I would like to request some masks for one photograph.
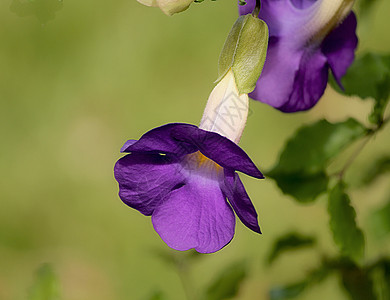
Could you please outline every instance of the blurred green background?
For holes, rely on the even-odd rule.
[[[225,38],[237,16],[236,1],[209,1],[192,5],[187,12],[171,17],[164,16],[158,9],[144,7],[133,0],[104,1],[100,0],[64,1],[47,8],[22,7],[27,1],[2,0],[0,4],[0,205],[0,299],[25,299],[36,269],[43,263],[50,263],[60,279],[62,299],[70,300],[145,299],[156,291],[162,290],[170,300],[181,300],[186,297],[177,271],[156,255],[156,251],[174,252],[165,245],[154,231],[150,219],[125,206],[117,196],[118,187],[113,177],[113,165],[120,156],[119,149],[128,138],[136,138],[149,129],[170,122],[198,123],[208,96],[217,76],[217,60]],[[318,257],[309,250],[282,256],[271,269],[264,262],[276,237],[291,230],[315,235],[324,253],[337,253],[329,232],[325,201],[320,198],[315,205],[303,206],[282,195],[272,180],[261,181],[241,176],[259,214],[263,235],[256,235],[237,222],[236,234],[230,245],[215,254],[205,255],[193,263],[190,280],[195,288],[203,289],[226,265],[244,258],[250,265],[250,276],[241,287],[236,300],[266,299],[270,286],[295,280],[318,263]],[[301,125],[324,117],[333,122],[353,116],[365,123],[372,103],[341,97],[329,88],[324,97],[311,112],[286,115],[260,103],[251,102],[252,113],[240,144],[262,170],[266,170],[274,164],[285,141]],[[382,0],[359,26],[360,44],[359,51],[390,52],[389,18],[390,2]],[[358,222],[364,226],[367,212],[375,208],[389,192],[390,187],[386,179],[381,179],[370,189],[359,189],[351,195],[358,212]],[[351,183],[374,156],[389,153],[390,132],[387,128],[370,143],[347,174]],[[312,289],[300,299],[346,299],[335,279],[329,279],[324,285]],[[368,237],[367,257],[389,252],[390,245]],[[44,9],[54,10],[47,15]]]

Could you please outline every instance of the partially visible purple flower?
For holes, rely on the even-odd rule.
[[[331,70],[336,80],[340,85],[340,80],[354,59],[354,54],[358,41],[356,34],[356,17],[351,11],[354,0],[261,0],[262,5],[259,17],[268,24],[270,37],[267,57],[263,71],[257,83],[256,89],[250,94],[252,98],[268,104],[284,112],[293,112],[307,110],[314,106],[322,96],[327,84],[329,68]],[[255,0],[247,0],[247,4],[240,7],[240,14],[247,14],[252,12],[255,6]]]
[[[253,231],[260,233],[256,211],[236,171],[258,178],[263,178],[262,174],[243,150],[233,142],[217,133],[204,130],[193,125],[176,123],[162,126],[145,133],[138,141],[133,140],[127,141],[120,151],[130,153],[119,160],[116,164],[114,169],[115,177],[119,184],[119,195],[124,203],[145,215],[152,216],[152,222],[156,231],[165,242],[172,248],[178,250],[187,250],[193,248],[202,253],[211,253],[219,250],[229,243],[233,237],[235,228],[235,218],[233,210],[244,224]]]

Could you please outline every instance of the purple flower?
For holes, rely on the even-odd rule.
[[[167,245],[176,250],[187,250],[193,248],[202,253],[211,253],[219,250],[229,243],[233,237],[235,228],[235,218],[233,210],[244,224],[253,231],[260,233],[256,211],[236,171],[258,178],[263,178],[262,174],[243,150],[229,139],[217,133],[201,129],[193,125],[176,123],[162,126],[145,133],[138,141],[133,140],[127,141],[120,151],[129,154],[118,160],[114,169],[115,177],[119,184],[119,195],[124,203],[147,216],[151,216],[154,228]]]
[[[306,110],[314,106],[323,94],[327,84],[329,68],[331,70],[335,78],[340,85],[340,80],[354,59],[354,52],[357,46],[356,25],[356,17],[351,11],[354,0],[261,0],[262,5],[259,17],[267,23],[270,35],[268,52],[263,71],[257,83],[256,89],[250,94],[252,98],[268,104],[284,112],[292,112]],[[253,11],[256,0],[248,0],[246,5],[240,7],[240,14],[247,14]]]

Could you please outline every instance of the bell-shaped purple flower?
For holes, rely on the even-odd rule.
[[[241,172],[256,178],[263,178],[262,174],[243,150],[237,145],[244,129],[248,113],[248,95],[239,93],[233,71],[230,69],[214,89],[210,95],[199,127],[192,125],[175,123],[162,126],[145,133],[138,141],[130,140],[122,147],[121,152],[131,153],[118,160],[114,169],[115,177],[119,184],[119,196],[125,204],[152,218],[154,228],[167,245],[176,250],[187,250],[193,248],[202,253],[211,253],[219,250],[229,243],[233,237],[235,228],[235,212],[246,227],[260,234],[256,211],[236,171]]]
[[[130,153],[119,160],[116,164],[114,169],[115,177],[119,184],[119,195],[124,203],[148,216],[152,215],[152,222],[156,231],[165,242],[172,248],[178,250],[187,250],[193,248],[202,253],[211,253],[219,250],[230,242],[233,237],[235,228],[235,218],[233,210],[244,224],[253,231],[260,233],[256,211],[236,171],[244,173],[257,178],[264,178],[261,173],[242,149],[233,142],[217,133],[204,130],[193,125],[176,123],[162,126],[145,133],[138,141],[131,140],[125,143],[121,151]]]
[[[354,0],[263,0],[259,17],[268,24],[270,37],[267,56],[263,71],[257,83],[256,88],[250,95],[252,98],[268,104],[284,112],[295,112],[309,109],[315,105],[323,94],[327,84],[329,68],[331,70],[338,83],[354,59],[354,53],[358,42],[356,34],[356,17],[351,11]],[[255,0],[247,0],[247,4],[240,7],[240,14],[247,14],[252,12],[255,6]]]

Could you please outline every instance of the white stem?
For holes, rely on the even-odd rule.
[[[249,100],[247,94],[239,94],[234,77],[233,71],[231,69],[217,85],[210,94],[199,128],[209,131],[215,132],[226,137],[236,143],[239,142],[246,123],[249,110]]]

